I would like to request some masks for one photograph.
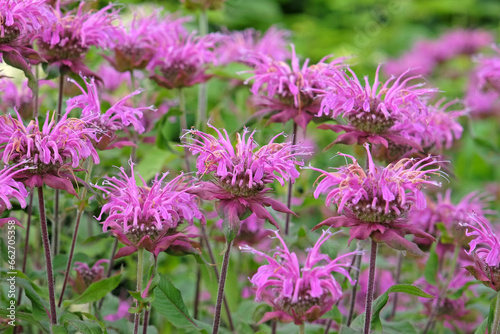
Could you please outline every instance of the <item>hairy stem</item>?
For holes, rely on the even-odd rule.
[[[299,325],[299,334],[303,334],[307,333],[305,331],[305,324],[303,323]]]
[[[55,256],[59,253],[59,249],[61,224],[59,214],[59,207],[60,191],[59,189],[55,189],[54,207],[54,211],[53,215],[54,219],[53,224],[52,239],[53,255]],[[59,78],[59,84],[58,99],[56,115],[55,117],[56,123],[59,122],[60,118],[61,117],[64,91],[64,85],[65,77],[62,73]]]
[[[22,266],[22,271],[25,275],[26,273],[26,269],[27,259],[29,251],[29,242],[30,230],[32,218],[33,199],[34,195],[34,189],[31,189],[29,197],[29,203],[27,212],[26,233]],[[21,305],[22,291],[22,287],[20,287],[19,292],[19,296],[17,301],[17,305]]]
[[[231,247],[233,242],[231,241],[226,243],[226,250],[224,254],[219,283],[215,313],[214,319],[213,330],[212,334],[217,334],[219,330],[221,311],[224,294],[225,283],[227,275],[227,271],[229,263]]]
[[[292,207],[293,184],[290,180],[288,184],[287,205],[287,207],[290,211]],[[286,215],[285,230],[285,235],[288,235],[289,231],[289,227],[291,218],[291,213],[287,213]],[[297,125],[294,121],[293,124],[292,141],[292,145],[296,145],[297,129]]]
[[[359,283],[360,268],[362,255],[359,251],[361,247],[359,242],[357,247],[358,253],[355,254],[355,255],[353,259],[354,262],[351,267],[355,268],[354,271],[354,277],[355,283],[353,287],[352,288],[352,292],[350,300],[350,304],[348,316],[346,323],[347,327],[350,327],[351,324],[354,316],[354,310],[356,302],[357,290]]]
[[[182,88],[181,87],[178,91],[179,99],[179,108],[182,114],[180,117],[180,121],[181,131],[180,136],[182,136],[182,134],[183,130],[187,129],[187,113],[185,103],[185,99],[184,92]],[[189,156],[190,156],[188,147],[184,147],[184,157],[186,166],[186,170],[189,174],[191,172],[190,161]]]
[[[149,321],[150,313],[150,304],[148,304],[148,306],[145,311],[143,322],[143,333],[141,334],[147,334]],[[153,255],[154,259],[152,275],[154,277],[156,273],[157,267],[157,257]]]
[[[453,277],[456,267],[459,254],[461,247],[454,245],[454,253],[450,267],[448,268],[448,272],[446,280],[443,286],[439,290],[439,294],[437,299],[433,310],[426,324],[423,334],[427,333],[431,330],[434,325],[434,321],[436,317],[440,307],[441,303],[445,297],[450,283]]]
[[[50,318],[51,324],[57,324],[56,310],[54,288],[55,282],[54,282],[52,262],[48,232],[47,225],[43,192],[43,188],[41,185],[38,189],[38,195],[40,215],[40,222],[42,239],[44,250],[46,263],[48,286],[49,291],[50,311]]]
[[[198,319],[199,307],[199,303],[201,287],[201,266],[199,265],[197,266],[196,281],[195,293],[194,304],[194,310],[193,315],[194,319]],[[200,238],[200,243],[202,242],[202,238]]]
[[[365,317],[364,334],[369,334],[371,328],[372,310],[372,306],[374,291],[374,281],[376,266],[377,242],[372,239],[371,242],[370,263],[369,266],[369,279],[367,289],[366,303],[365,310]]]
[[[76,243],[80,224],[82,216],[84,212],[84,209],[80,203],[78,205],[76,221],[74,231],[73,233],[71,246],[67,264],[64,279],[62,288],[58,303],[58,307],[61,307],[62,302],[71,269],[74,253]],[[92,160],[88,159],[87,162],[87,168],[88,172],[86,176],[85,182],[88,183],[90,179],[90,175],[92,171],[93,163],[92,165]],[[87,189],[83,186],[80,196],[83,202],[86,197],[87,193]]]
[[[205,226],[201,223],[201,228],[203,237],[205,244],[210,260],[212,264],[215,264],[216,262],[213,252],[210,245]],[[230,330],[234,332],[234,325],[232,319],[232,317],[226,297],[224,295],[223,300],[224,306],[228,320],[228,323]],[[217,268],[218,267],[214,265],[213,267],[217,283],[219,283],[220,279],[219,273]]]
[[[139,248],[138,251],[137,273],[137,283],[136,288],[139,293],[142,291],[143,271],[143,270],[144,248]],[[141,313],[135,313],[134,320],[134,334],[138,334]],[[137,308],[139,306],[139,302],[137,299],[136,304]]]
[[[403,257],[403,252],[399,252],[398,255],[398,259],[396,275],[395,284],[399,284],[400,282],[401,271],[402,267]],[[392,312],[391,311],[390,319],[393,319],[395,316],[397,307],[398,299],[398,293],[395,293],[394,296]]]

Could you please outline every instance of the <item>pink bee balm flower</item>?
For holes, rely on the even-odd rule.
[[[218,35],[211,34],[203,36],[197,36],[193,33],[187,36],[175,31],[168,34],[163,34],[158,40],[159,44],[155,50],[155,55],[147,67],[152,73],[151,78],[159,85],[168,89],[188,87],[208,80],[211,76],[205,72],[210,65],[217,62],[215,51],[215,44],[219,39]]]
[[[20,115],[25,119],[31,119],[33,112],[33,96],[32,92],[28,87],[28,82],[24,81],[21,87],[19,89],[13,81],[7,78],[2,78],[4,79],[0,79],[0,89],[4,104],[0,107],[5,114],[9,113],[11,109],[16,108]]]
[[[13,199],[17,200],[20,204],[22,208],[26,207],[26,198],[29,194],[22,183],[14,180],[15,175],[21,171],[15,171],[16,166],[12,166],[10,167],[4,167],[0,172],[0,214],[7,210],[13,209],[12,208],[11,200]],[[0,227],[4,225],[10,219],[0,219]]]
[[[74,270],[77,272],[76,277],[71,283],[76,292],[80,294],[84,292],[88,286],[95,282],[99,281],[105,277],[105,268],[102,264],[107,263],[109,266],[109,260],[105,259],[98,260],[91,268],[87,263],[77,262],[74,263]]]
[[[83,78],[86,86],[86,90],[75,81],[70,79],[82,92],[82,95],[71,98],[67,101],[68,110],[72,110],[76,108],[82,108],[81,117],[87,119],[87,122],[98,130],[98,134],[97,147],[102,150],[127,145],[135,145],[128,141],[120,141],[114,142],[116,139],[116,132],[125,129],[130,126],[134,128],[138,133],[143,133],[145,129],[141,121],[144,110],[154,110],[154,107],[142,107],[134,108],[127,104],[128,100],[132,97],[142,92],[142,90],[137,90],[123,98],[114,104],[105,112],[101,112],[101,105],[97,86],[94,78],[87,79]]]
[[[196,197],[186,192],[192,188],[184,182],[185,178],[182,174],[167,182],[165,180],[168,173],[164,173],[161,177],[157,174],[151,187],[141,178],[143,185],[139,187],[136,183],[133,164],[130,160],[131,169],[131,176],[127,174],[122,166],[120,170],[121,175],[117,177],[107,177],[102,186],[96,188],[103,191],[107,202],[102,208],[98,220],[102,221],[104,231],[111,231],[126,247],[120,249],[116,257],[130,255],[142,247],[156,256],[161,252],[174,245],[184,243],[188,237],[176,229],[185,221],[192,225],[195,218],[205,221],[199,209]],[[104,213],[109,215],[103,220]]]
[[[269,185],[276,181],[283,187],[286,181],[292,182],[300,176],[295,166],[300,166],[304,163],[297,160],[296,156],[309,154],[308,150],[298,145],[293,145],[289,142],[279,143],[274,142],[283,134],[275,135],[268,144],[256,150],[257,146],[253,138],[255,131],[250,133],[248,129],[244,130],[241,136],[238,132],[235,147],[231,142],[225,129],[223,134],[209,123],[208,125],[217,132],[218,137],[196,130],[189,130],[185,135],[192,135],[185,145],[197,158],[197,176],[211,175],[212,180],[207,182],[200,182],[198,187],[191,190],[202,198],[208,200],[217,200],[216,207],[221,218],[229,218],[231,224],[235,223],[239,225],[239,219],[244,216],[247,211],[254,213],[258,218],[267,219],[273,224],[278,227],[277,223],[272,216],[265,208],[269,206],[278,211],[288,213],[292,213],[285,205],[269,197],[268,193],[271,189]],[[239,226],[234,232],[238,232]]]
[[[383,242],[394,249],[405,250],[418,255],[422,255],[422,251],[413,243],[405,239],[403,235],[410,234],[434,240],[432,236],[411,224],[407,224],[404,218],[409,209],[414,205],[422,210],[426,205],[426,199],[421,190],[422,186],[428,184],[440,186],[438,182],[429,180],[429,174],[438,174],[439,167],[432,167],[436,162],[435,158],[428,157],[417,162],[412,159],[403,159],[394,164],[390,164],[386,167],[376,166],[372,159],[368,145],[365,143],[368,159],[368,169],[365,171],[352,156],[338,153],[353,160],[353,164],[337,168],[337,172],[330,173],[315,169],[323,173],[314,193],[316,199],[320,194],[327,193],[326,206],[337,204],[339,216],[329,218],[317,225],[314,229],[324,226],[341,227],[351,227],[349,242],[355,239],[363,240],[369,237],[378,242]]]
[[[492,230],[490,223],[486,220],[475,215],[470,215],[476,224],[475,225],[469,224],[464,225],[467,227],[466,235],[474,237],[474,239],[470,241],[468,254],[474,256],[474,265],[468,266],[466,268],[477,280],[481,281],[484,285],[493,289],[498,292],[500,289],[500,243],[498,237]]]
[[[375,144],[381,144],[388,148],[389,141],[402,145],[406,145],[419,148],[418,144],[402,135],[401,129],[395,130],[397,125],[410,123],[419,111],[425,107],[422,97],[437,90],[423,87],[422,83],[408,85],[409,81],[419,78],[419,76],[413,76],[406,79],[402,78],[410,71],[407,71],[398,77],[392,77],[384,83],[379,80],[380,65],[377,69],[373,85],[369,84],[367,76],[364,80],[364,84],[360,81],[352,70],[348,69],[351,77],[344,73],[328,81],[329,85],[327,89],[318,90],[319,95],[323,97],[319,114],[336,118],[340,116],[347,121],[349,125],[342,125],[322,124],[319,129],[329,129],[335,132],[346,132],[338,137],[333,144],[363,144],[367,142]]]
[[[144,69],[155,55],[157,46],[162,37],[161,36],[167,32],[171,34],[187,36],[187,32],[182,24],[189,20],[190,17],[176,18],[172,15],[168,15],[163,17],[159,14],[159,10],[148,16],[139,16],[135,15],[133,21],[128,25],[123,25],[117,28],[113,37],[115,42],[113,47],[114,57],[104,56],[112,65],[117,71],[122,72],[132,71],[136,69]]]
[[[56,22],[46,29],[34,35],[34,39],[38,44],[40,51],[50,64],[60,67],[63,70],[69,70],[76,74],[93,75],[93,73],[83,64],[82,59],[91,47],[93,46],[103,49],[107,49],[113,45],[113,37],[117,28],[112,23],[118,19],[117,11],[111,4],[97,11],[93,12],[84,12],[85,1],[82,1],[76,12],[62,13],[58,3],[55,10]]]
[[[3,144],[0,148],[3,163],[16,163],[20,168],[28,167],[15,175],[15,179],[22,182],[30,188],[39,187],[45,184],[52,188],[64,190],[76,196],[71,180],[82,182],[73,173],[81,170],[80,161],[91,157],[94,163],[99,163],[99,157],[92,144],[92,140],[96,140],[94,130],[88,127],[88,123],[83,119],[68,118],[69,111],[61,117],[60,121],[56,123],[54,119],[54,114],[47,113],[45,121],[41,129],[37,120],[33,120],[25,127],[20,116],[16,120],[10,115],[0,116],[0,140]]]
[[[344,267],[348,267],[349,263],[343,264],[339,262],[343,259],[352,255],[356,252],[346,254],[332,260],[328,255],[320,253],[320,248],[333,234],[325,230],[312,249],[308,250],[307,258],[301,268],[297,255],[289,250],[277,231],[274,232],[281,243],[281,247],[278,247],[272,257],[247,246],[239,247],[244,251],[259,255],[267,260],[268,264],[260,267],[250,281],[256,288],[256,301],[264,301],[275,309],[265,314],[259,323],[262,323],[271,319],[276,318],[283,322],[293,322],[298,325],[316,320],[332,308],[337,301],[342,298],[343,293],[340,285],[332,275],[332,271],[343,275],[353,283],[349,274]]]
[[[290,53],[287,48],[290,32],[285,30],[281,30],[271,26],[264,34],[251,28],[240,31],[227,32],[222,38],[219,46],[217,47],[217,51],[220,63],[225,64],[232,62],[241,62],[245,64],[253,64],[247,60],[253,57],[258,57],[262,55],[267,56],[277,61],[283,61],[290,58]]]
[[[319,111],[320,107],[317,90],[326,89],[324,78],[327,74],[334,79],[339,76],[336,66],[340,65],[344,59],[334,59],[329,63],[325,62],[332,56],[325,57],[314,65],[309,65],[309,59],[305,60],[301,67],[293,45],[291,45],[292,51],[291,66],[284,62],[261,54],[255,55],[247,60],[254,65],[253,76],[244,82],[247,83],[253,79],[251,91],[257,98],[257,104],[260,109],[257,114],[271,114],[269,122],[285,123],[291,119],[304,129]]]

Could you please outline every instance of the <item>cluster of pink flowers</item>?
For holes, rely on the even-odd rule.
[[[273,311],[267,313],[261,318],[260,323],[276,318],[283,322],[293,322],[297,324],[315,321],[332,308],[333,306],[343,295],[340,283],[332,276],[332,272],[340,273],[353,283],[349,274],[345,268],[350,265],[339,262],[355,253],[350,253],[331,259],[328,255],[320,253],[320,248],[333,234],[325,230],[312,249],[310,249],[302,267],[299,263],[298,256],[289,250],[279,233],[275,231],[276,238],[280,241],[281,247],[276,248],[272,257],[266,254],[246,246],[241,247],[242,251],[250,252],[267,260],[268,264],[260,267],[250,281],[256,288],[256,301],[264,301],[273,307]]]
[[[157,48],[166,34],[177,36],[185,36],[188,34],[182,24],[190,19],[190,17],[176,18],[172,15],[163,16],[157,11],[148,16],[140,15],[135,15],[133,21],[126,26],[122,23],[115,31],[112,37],[114,41],[113,49],[114,53],[114,57],[106,56],[105,57],[117,71],[122,72],[132,71],[138,69],[144,69],[150,62],[157,52]]]
[[[288,40],[290,36],[290,32],[271,27],[264,34],[251,28],[241,31],[226,32],[224,36],[222,37],[217,49],[218,59],[221,64],[233,62],[240,62],[251,65],[250,59],[264,55],[269,57],[276,61],[284,61],[290,58],[290,53],[288,50]]]
[[[476,59],[478,64],[471,74],[469,85],[466,92],[465,101],[466,105],[470,107],[472,114],[478,116],[490,114],[497,114],[499,109],[500,87],[500,49],[497,45],[493,47],[495,54],[491,56],[481,56]]]
[[[423,40],[418,42],[406,53],[399,58],[388,62],[385,68],[386,75],[400,75],[410,68],[422,75],[430,75],[438,64],[447,61],[460,55],[470,55],[476,53],[482,48],[489,45],[493,42],[493,36],[489,32],[481,30],[459,30],[450,31],[444,34],[435,40]]]
[[[109,230],[127,247],[121,248],[117,257],[133,254],[138,248],[143,248],[157,256],[161,252],[172,246],[190,248],[189,237],[177,229],[185,221],[193,225],[194,219],[205,220],[198,208],[198,203],[196,197],[188,192],[192,188],[189,183],[184,182],[186,177],[182,174],[167,182],[166,178],[169,173],[165,173],[161,176],[157,175],[150,186],[143,180],[143,186],[137,186],[132,162],[130,160],[131,170],[130,177],[121,166],[119,177],[107,177],[102,186],[96,187],[103,192],[107,203],[102,206],[101,213],[97,219],[102,221],[104,232]],[[108,216],[103,219],[104,213]]]
[[[0,116],[0,140],[3,144],[0,148],[3,162],[7,164],[13,163],[23,170],[15,174],[15,179],[21,181],[30,188],[42,186],[44,184],[56,189],[63,189],[76,196],[72,181],[79,181],[73,172],[81,169],[80,164],[83,159],[92,158],[94,163],[99,163],[99,157],[92,143],[96,138],[95,132],[84,119],[68,118],[69,110],[56,123],[54,114],[47,113],[44,124],[41,128],[37,120],[33,120],[26,127],[18,113],[17,120],[10,115]]]
[[[118,10],[110,4],[96,12],[88,11],[84,11],[85,2],[82,1],[77,10],[64,13],[57,3],[54,13],[56,20],[52,25],[36,33],[33,39],[37,44],[42,54],[47,61],[54,66],[59,67],[62,72],[69,69],[72,73],[96,76],[83,64],[82,59],[86,54],[92,45],[102,49],[107,49],[113,45],[113,37],[116,32],[116,28],[114,23],[118,18]]]
[[[368,145],[366,145],[368,169],[364,170],[353,156],[343,154],[338,154],[349,158],[354,162],[346,166],[339,167],[336,172],[329,173],[318,169],[314,169],[322,173],[314,195],[317,199],[321,193],[327,193],[326,205],[330,207],[334,202],[338,207],[338,212],[342,216],[332,217],[315,226],[315,230],[321,226],[350,227],[350,241],[355,238],[361,240],[369,237],[378,242],[383,242],[395,249],[405,250],[420,255],[424,253],[413,243],[405,239],[403,235],[410,234],[434,240],[433,236],[406,222],[405,215],[413,205],[421,209],[425,207],[426,201],[421,189],[424,185],[431,185],[440,186],[438,182],[428,179],[431,174],[438,174],[440,168],[435,166],[436,160],[430,157],[417,161],[410,159],[403,159],[386,167],[376,166],[373,161]]]
[[[255,67],[249,72],[254,75],[245,82],[253,81],[251,91],[255,98],[254,102],[259,109],[257,113],[263,115],[270,114],[269,122],[285,123],[292,119],[296,124],[305,129],[308,123],[318,114],[320,107],[318,90],[325,89],[329,83],[325,78],[330,78],[333,83],[340,75],[337,67],[342,65],[343,59],[334,59],[328,62],[332,57],[326,56],[316,64],[310,65],[307,58],[301,66],[293,45],[290,65],[282,61],[263,54],[256,54],[247,61]]]
[[[26,197],[29,195],[23,184],[14,180],[15,175],[21,171],[15,171],[16,165],[9,167],[4,167],[0,172],[0,214],[7,210],[13,209],[12,208],[11,200],[14,199],[18,201],[23,208],[26,207]],[[0,219],[0,227],[6,223],[6,219]]]
[[[114,104],[104,113],[101,109],[101,103],[99,97],[98,89],[94,78],[87,79],[83,78],[86,86],[86,90],[75,81],[71,80],[80,89],[83,94],[68,99],[67,103],[69,111],[77,108],[81,109],[81,117],[87,120],[89,126],[94,128],[97,132],[97,140],[96,147],[102,150],[134,144],[129,141],[117,140],[116,132],[125,129],[130,126],[138,133],[143,133],[145,129],[141,120],[143,116],[143,111],[154,110],[153,106],[147,107],[132,107],[127,103],[130,98],[142,92],[142,90],[137,90],[123,98]]]
[[[254,141],[254,133],[245,128],[242,135],[238,133],[235,147],[231,142],[228,133],[224,129],[224,134],[209,124],[216,132],[218,137],[196,130],[189,130],[185,136],[187,141],[185,145],[197,158],[197,174],[200,178],[205,175],[211,175],[213,180],[199,183],[198,188],[191,190],[196,193],[202,198],[208,200],[217,200],[217,209],[221,217],[230,217],[235,220],[241,217],[249,210],[262,219],[267,219],[276,226],[278,226],[275,220],[265,207],[270,206],[274,209],[281,212],[291,212],[287,207],[271,198],[267,193],[272,189],[268,186],[277,180],[283,187],[286,181],[293,182],[300,175],[295,166],[302,166],[302,162],[296,159],[297,156],[308,154],[307,149],[290,143],[278,143],[274,142],[283,134],[276,135],[269,143],[256,150],[257,145]],[[190,135],[190,140],[187,139],[187,135]]]
[[[75,262],[73,268],[76,272],[76,276],[71,283],[76,292],[80,294],[86,290],[88,286],[95,282],[102,280],[105,276],[105,268],[102,264],[108,264],[109,267],[110,260],[105,259],[98,260],[91,268],[87,263],[79,262]]]

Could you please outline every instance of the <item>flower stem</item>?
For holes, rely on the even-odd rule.
[[[70,251],[66,268],[63,284],[61,292],[58,303],[58,307],[61,307],[62,302],[71,269],[74,253],[76,243],[79,229],[81,219],[84,212],[84,209],[79,202],[77,211],[77,215]],[[92,171],[93,164],[90,158],[87,162],[87,168],[88,172],[86,176],[85,182],[88,183],[90,179],[90,175]],[[87,193],[87,189],[83,186],[80,196],[83,202],[86,197]]]
[[[142,334],[147,334],[149,321],[150,311],[150,305],[148,302],[148,306],[145,311],[143,322],[143,330]],[[157,265],[157,257],[152,254],[154,258],[153,269],[152,273],[152,277],[154,277],[156,275]]]
[[[50,311],[50,318],[51,324],[57,324],[56,308],[55,304],[54,281],[52,263],[48,233],[46,218],[45,207],[43,193],[43,187],[39,186],[38,189],[38,193],[40,216],[40,222],[42,239],[44,250],[46,263],[48,286],[49,291]]]
[[[53,255],[55,256],[59,253],[59,249],[61,224],[59,217],[59,208],[60,190],[56,188],[55,192],[54,205],[54,213],[53,215],[54,219],[53,224],[52,239]],[[56,115],[55,117],[56,123],[59,122],[61,116],[64,91],[64,85],[65,77],[62,73],[59,78],[59,87],[57,109]]]
[[[454,253],[450,267],[449,266],[447,277],[444,285],[440,288],[438,297],[436,301],[435,306],[431,315],[428,319],[426,326],[423,332],[425,334],[430,330],[431,330],[434,325],[434,321],[436,317],[440,307],[441,303],[445,296],[449,285],[453,277],[455,271],[458,258],[461,247],[456,245],[454,247]]]
[[[144,249],[139,247],[138,252],[137,273],[137,290],[139,293],[142,291],[143,271],[143,267]],[[134,322],[134,334],[138,334],[140,318],[142,312],[140,313],[135,313]],[[137,299],[136,304],[137,308],[139,306],[139,302]]]
[[[293,183],[289,181],[288,188],[287,203],[287,207],[290,211],[292,207],[293,184]],[[296,145],[297,128],[297,124],[293,121],[292,141],[292,145]],[[291,218],[291,214],[287,212],[286,216],[285,231],[285,235],[288,235],[289,231],[289,227]]]
[[[37,119],[38,115],[39,105],[39,65],[36,65],[35,68],[36,89],[36,91],[34,92],[33,101],[33,118],[36,119]]]
[[[107,270],[106,278],[109,278],[111,275],[114,263],[114,257],[116,253],[118,244],[118,239],[115,239],[114,245],[112,250],[109,262],[108,272]],[[104,300],[104,298],[103,297],[100,301],[97,309],[100,310],[102,307]]]
[[[359,284],[359,279],[361,259],[362,255],[362,254],[358,251],[362,249],[359,242],[357,248],[358,252],[355,255],[353,261],[354,261],[352,265],[351,266],[356,269],[354,271],[354,275],[353,279],[355,280],[355,284],[352,288],[352,292],[350,300],[350,306],[348,316],[346,323],[346,327],[350,327],[351,324],[353,319],[354,314],[354,310],[356,303],[357,288]]]
[[[493,334],[497,334],[500,333],[500,290],[497,294],[496,304],[495,309],[494,319],[492,325],[492,329],[491,333]]]
[[[400,279],[402,266],[403,256],[403,252],[399,252],[398,255],[398,259],[396,275],[395,284],[399,284],[400,283]],[[398,293],[395,293],[394,296],[392,312],[391,311],[390,319],[393,319],[396,313],[397,306],[398,300]]]
[[[211,263],[215,264],[216,263],[214,255],[210,245],[205,226],[201,223],[201,227],[203,238],[204,239],[207,251],[210,258]],[[226,297],[224,295],[223,300],[224,306],[228,320],[228,323],[230,330],[234,332],[234,327],[232,319],[232,317]],[[217,266],[214,265],[213,267],[215,275],[217,282],[221,281],[220,280],[220,276],[218,271]]]
[[[187,129],[187,114],[185,104],[185,99],[184,92],[182,88],[181,87],[178,91],[179,99],[179,108],[182,114],[180,117],[180,121],[181,131],[180,136],[182,136],[182,134],[183,130]],[[184,147],[184,155],[186,167],[186,170],[189,174],[191,171],[189,155],[189,149],[186,147]]]
[[[374,293],[374,281],[376,266],[377,242],[372,239],[371,242],[371,248],[369,270],[369,279],[367,289],[366,303],[365,310],[365,317],[364,334],[369,334],[371,327],[372,309],[372,305]]]
[[[27,212],[26,233],[23,258],[22,267],[22,271],[25,275],[26,273],[26,268],[27,260],[29,249],[29,242],[30,230],[32,218],[33,199],[34,195],[34,190],[33,188],[30,192],[29,199],[29,204]],[[20,287],[19,292],[19,296],[17,301],[17,305],[21,305],[22,291],[22,287]]]
[[[199,308],[199,304],[201,285],[201,266],[197,265],[196,282],[195,292],[194,305],[194,310],[193,315],[194,319],[198,319]],[[203,240],[200,236],[200,244]]]
[[[224,254],[223,261],[219,283],[216,306],[214,321],[212,334],[217,334],[219,330],[220,319],[221,313],[222,303],[224,295],[224,290],[227,274],[228,264],[229,266],[230,253],[233,241],[228,241],[230,242],[226,242],[226,250]]]
[[[305,331],[305,324],[303,323],[299,325],[299,334],[303,334],[307,333]]]

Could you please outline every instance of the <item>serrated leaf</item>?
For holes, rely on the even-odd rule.
[[[94,302],[99,300],[117,287],[121,280],[121,274],[110,277],[91,284],[80,296],[73,300],[67,301],[64,302],[65,307],[72,304],[84,304]]]
[[[191,317],[187,308],[183,301],[181,293],[165,275],[160,274],[160,281],[155,291],[155,299],[152,304],[156,311],[166,317],[168,321],[172,323],[175,327],[182,328],[199,328]]]
[[[82,334],[101,334],[105,333],[105,331],[101,326],[100,324],[94,321],[86,320],[88,321],[78,320],[70,320],[65,323],[67,329],[68,327],[72,327]]]

